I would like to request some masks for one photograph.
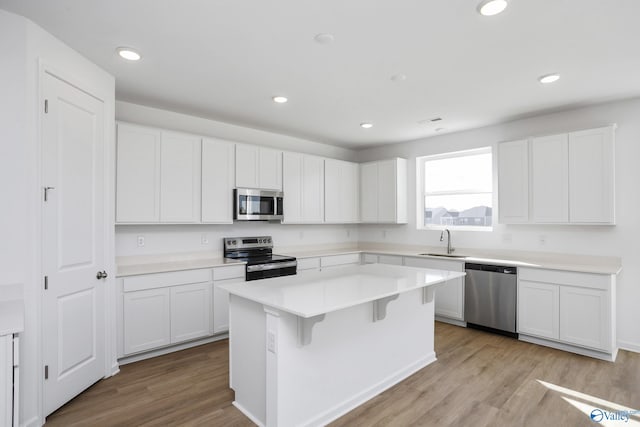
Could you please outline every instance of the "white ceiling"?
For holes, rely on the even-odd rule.
[[[417,139],[433,135],[438,126],[447,132],[481,126],[536,113],[590,103],[640,95],[640,0],[512,0],[503,14],[488,18],[476,13],[477,0],[145,0],[0,0],[0,7],[28,17],[115,76],[119,99],[352,148]],[[117,46],[135,46],[144,56],[138,63],[127,63],[114,54]],[[542,86],[536,78],[555,71],[562,75],[556,84]],[[327,46],[313,41],[317,33],[332,33],[336,40]],[[274,95],[286,95],[290,101],[281,105],[271,102]],[[408,79],[394,83],[391,76],[401,73]],[[360,122],[374,122],[373,129],[360,129]],[[435,117],[443,117],[440,123],[417,123]]]

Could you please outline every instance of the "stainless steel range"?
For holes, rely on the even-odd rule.
[[[297,261],[295,257],[277,255],[272,253],[273,244],[271,236],[262,236],[258,237],[238,237],[224,238],[224,257],[242,260],[246,261],[246,281],[290,275],[295,275],[297,272]]]

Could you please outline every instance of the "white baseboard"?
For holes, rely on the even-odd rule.
[[[264,427],[264,424],[259,421],[251,412],[247,410],[240,404],[236,401],[234,400],[232,404],[241,412],[254,423],[260,427]]]
[[[335,420],[400,382],[412,375],[421,369],[436,361],[436,356],[434,351],[425,357],[402,369],[397,371],[369,388],[355,395],[351,398],[340,404],[335,406],[311,419],[300,424],[307,426],[312,426],[325,425]]]
[[[623,350],[629,351],[637,353],[640,353],[640,344],[630,342],[626,341],[618,341],[618,347]]]
[[[519,340],[539,345],[541,345],[561,350],[578,354],[603,360],[611,362],[615,362],[618,351],[617,347],[612,354],[571,345],[539,338],[521,334],[519,334]]]
[[[37,416],[32,417],[32,418],[25,422],[20,424],[21,427],[40,427],[45,424],[40,420],[41,419]]]
[[[436,321],[437,321],[454,325],[464,327],[468,326],[466,325],[468,324],[464,321],[443,317],[436,315],[434,319]]]
[[[158,349],[146,352],[120,358],[118,361],[119,365],[124,365],[135,362],[159,356],[182,350],[197,346],[214,342],[228,338],[228,333],[225,333],[214,336],[172,346]]]

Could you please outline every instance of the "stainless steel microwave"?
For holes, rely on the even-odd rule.
[[[281,192],[255,189],[237,188],[234,191],[234,219],[240,221],[258,221],[283,220],[283,193]]]

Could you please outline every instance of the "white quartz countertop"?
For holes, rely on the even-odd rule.
[[[430,269],[376,264],[354,265],[308,273],[298,276],[290,276],[221,285],[219,287],[234,295],[305,318],[313,317],[417,289],[442,283],[465,275],[465,273]]]
[[[0,301],[0,336],[13,334],[23,332],[24,328],[24,305],[22,299],[18,300],[8,300]]]
[[[241,261],[233,259],[216,256],[205,256],[201,254],[197,255],[159,255],[151,257],[119,257],[117,260],[117,272],[116,277],[122,277],[176,271],[201,269],[245,264],[245,261]]]

